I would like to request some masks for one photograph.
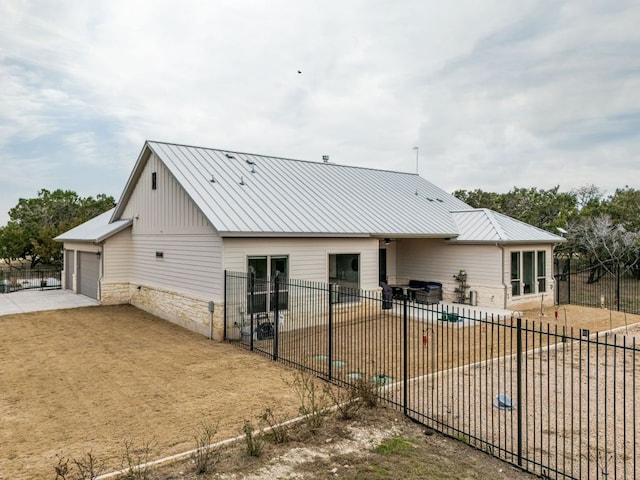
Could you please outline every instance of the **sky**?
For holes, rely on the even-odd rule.
[[[333,163],[416,173],[449,192],[459,189],[506,192],[515,187],[551,188],[559,184],[561,192],[593,184],[608,194],[625,185],[640,189],[640,3],[636,0],[462,0],[447,2],[431,0],[210,0],[129,0],[58,1],[0,0],[0,227],[8,222],[8,211],[22,198],[34,198],[42,188],[72,190],[84,197],[105,193],[118,199],[146,139],[316,161],[328,154]]]

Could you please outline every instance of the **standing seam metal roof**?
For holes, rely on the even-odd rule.
[[[488,209],[474,209],[416,174],[299,160],[151,141],[146,141],[111,221],[118,221],[150,154],[154,152],[221,236],[354,236],[454,238],[460,242],[536,242],[557,243],[563,238]]]
[[[302,234],[456,236],[457,229],[449,212],[451,208],[466,208],[465,204],[415,174],[411,174],[317,162],[312,162],[156,142],[147,142],[148,147],[158,156],[220,234]]]

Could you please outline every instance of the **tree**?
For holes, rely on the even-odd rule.
[[[632,271],[636,275],[640,259],[640,233],[627,231],[623,225],[614,223],[608,214],[596,217],[584,217],[570,226],[567,236],[568,243],[562,249],[584,256],[592,266],[587,283],[595,283],[607,272],[614,275],[618,272]]]
[[[0,253],[5,262],[9,263],[13,259],[19,259],[30,260],[32,268],[39,263],[56,264],[61,262],[62,258],[60,244],[52,240],[58,235],[112,208],[115,204],[113,197],[102,194],[83,198],[73,191],[59,189],[52,192],[43,188],[38,193],[38,197],[27,199],[23,198],[19,199],[18,204],[9,211],[10,219],[6,226],[0,229]]]
[[[607,202],[604,207],[605,211],[611,218],[613,222],[621,224],[629,231],[640,231],[640,191],[626,186],[623,188],[618,188],[613,195],[609,196]]]
[[[485,208],[497,211],[501,211],[501,194],[490,192],[486,192],[480,189],[476,189],[471,191],[463,190],[457,190],[453,192],[453,195],[474,208]]]

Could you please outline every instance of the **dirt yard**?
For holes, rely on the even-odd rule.
[[[0,435],[0,479],[55,478],[54,469],[58,455],[77,457],[91,450],[99,458],[108,460],[108,468],[121,469],[125,440],[135,445],[151,444],[150,458],[158,458],[194,448],[194,434],[203,423],[219,423],[217,439],[241,435],[244,419],[254,419],[269,406],[292,417],[297,414],[297,401],[285,380],[292,374],[285,367],[231,345],[215,343],[132,307],[94,307],[4,316],[0,317],[0,379],[0,415],[3,425]],[[567,325],[594,330],[606,330],[610,327],[609,311],[566,306]],[[538,311],[532,311],[527,318],[549,322],[555,321],[554,309],[547,309],[543,318]],[[624,326],[624,315],[614,312],[610,323],[614,328]],[[627,315],[627,323],[638,323],[640,317]],[[565,309],[560,307],[558,320],[563,326]]]
[[[240,435],[244,419],[253,419],[268,406],[278,406],[278,410],[295,417],[297,404],[290,389],[285,383],[289,370],[258,355],[243,351],[233,346],[214,342],[131,307],[114,306],[40,312],[0,317],[0,416],[2,423],[0,434],[0,478],[4,480],[55,478],[56,455],[76,457],[92,450],[99,458],[108,459],[110,468],[121,468],[125,440],[138,447],[147,442],[152,445],[151,458],[157,458],[194,448],[194,432],[204,422],[219,423],[218,439]]]

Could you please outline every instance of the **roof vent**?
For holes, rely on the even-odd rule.
[[[427,197],[426,197],[427,200],[431,202],[435,201],[431,198]]]
[[[329,157],[330,159],[329,155],[324,155],[323,154],[322,159],[324,163],[328,163],[329,161]]]
[[[252,160],[248,159],[247,158],[246,163],[250,165],[254,165],[256,163]]]
[[[438,198],[436,198],[437,201],[441,203],[445,203],[444,202],[442,199]]]
[[[251,173],[256,173],[255,168],[255,164],[253,163],[251,163]]]
[[[215,183],[216,181],[214,176],[212,173],[210,181],[211,183]]]
[[[239,184],[241,185],[245,185],[243,178],[243,175],[242,177],[241,175]]]
[[[225,153],[225,156],[230,159],[236,158],[235,157],[235,156],[229,153]]]
[[[415,195],[418,196],[419,194],[419,193],[417,189],[416,188]]]

